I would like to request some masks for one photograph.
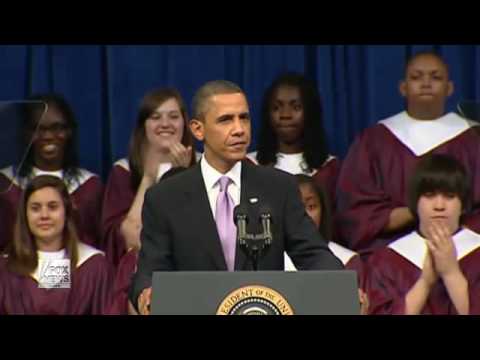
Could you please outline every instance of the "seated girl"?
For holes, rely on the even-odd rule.
[[[110,266],[102,252],[79,241],[76,228],[72,217],[73,207],[67,188],[62,180],[57,177],[49,175],[42,175],[34,178],[25,189],[19,205],[13,240],[7,248],[6,254],[0,258],[0,314],[42,314],[71,315],[104,314],[111,304],[113,279]]]

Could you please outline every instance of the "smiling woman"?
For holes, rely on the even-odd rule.
[[[185,104],[178,90],[167,88],[161,88],[147,93],[143,99],[138,113],[136,126],[131,136],[129,154],[128,159],[124,158],[115,162],[107,183],[103,202],[102,219],[102,247],[106,252],[109,259],[113,264],[118,265],[120,258],[132,249],[138,250],[140,246],[140,231],[142,227],[141,212],[145,191],[158,181],[162,175],[171,168],[180,167],[188,167],[194,164],[199,156],[193,149],[193,140],[187,127],[188,117]]]
[[[64,182],[56,176],[41,175],[34,178],[25,189],[19,205],[13,240],[9,245],[5,256],[0,258],[0,314],[55,314],[60,315],[73,314],[77,315],[106,313],[112,301],[112,271],[102,252],[79,241],[73,218],[73,209],[72,202]]]
[[[23,127],[23,147],[25,154],[25,161],[0,170],[0,182],[14,183],[7,192],[0,194],[4,198],[6,205],[6,218],[4,224],[0,229],[0,252],[12,237],[16,211],[22,192],[29,181],[41,174],[47,174],[59,177],[64,181],[71,196],[75,211],[74,215],[80,238],[86,243],[98,247],[99,231],[99,221],[103,188],[99,176],[79,167],[76,145],[77,141],[77,123],[72,109],[65,99],[59,94],[43,94],[33,96],[28,99],[34,103],[26,108]],[[40,110],[38,104],[44,104]]]
[[[53,187],[46,187],[31,194],[28,200],[26,208],[28,226],[37,243],[37,247],[46,251],[59,251],[62,247],[62,232],[65,225],[65,208],[59,193]]]

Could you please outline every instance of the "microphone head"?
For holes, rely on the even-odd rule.
[[[263,219],[269,219],[269,220],[272,224],[273,220],[273,213],[270,206],[267,204],[262,204],[259,209],[258,214],[259,218],[259,222],[262,222]]]
[[[268,215],[272,216],[272,212],[271,207],[267,204],[262,204],[260,208],[259,209],[259,214],[262,215]]]
[[[248,220],[248,209],[246,205],[241,203],[234,208],[233,217],[234,222],[237,222],[239,216],[244,217],[245,217],[246,220]]]

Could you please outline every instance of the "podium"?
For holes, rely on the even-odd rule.
[[[153,290],[151,308],[151,315],[356,315],[360,314],[360,309],[357,286],[357,275],[355,271],[341,270],[339,271],[300,271],[294,272],[272,271],[247,271],[229,272],[219,271],[199,272],[154,272],[152,282]]]

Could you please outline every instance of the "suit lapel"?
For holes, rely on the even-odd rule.
[[[192,237],[196,238],[200,241],[211,256],[211,258],[218,270],[227,270],[226,263],[215,223],[210,206],[205,184],[203,178],[200,165],[198,163],[193,170],[192,181],[192,185],[186,192],[191,213],[190,219],[195,219],[195,226],[192,227]]]

